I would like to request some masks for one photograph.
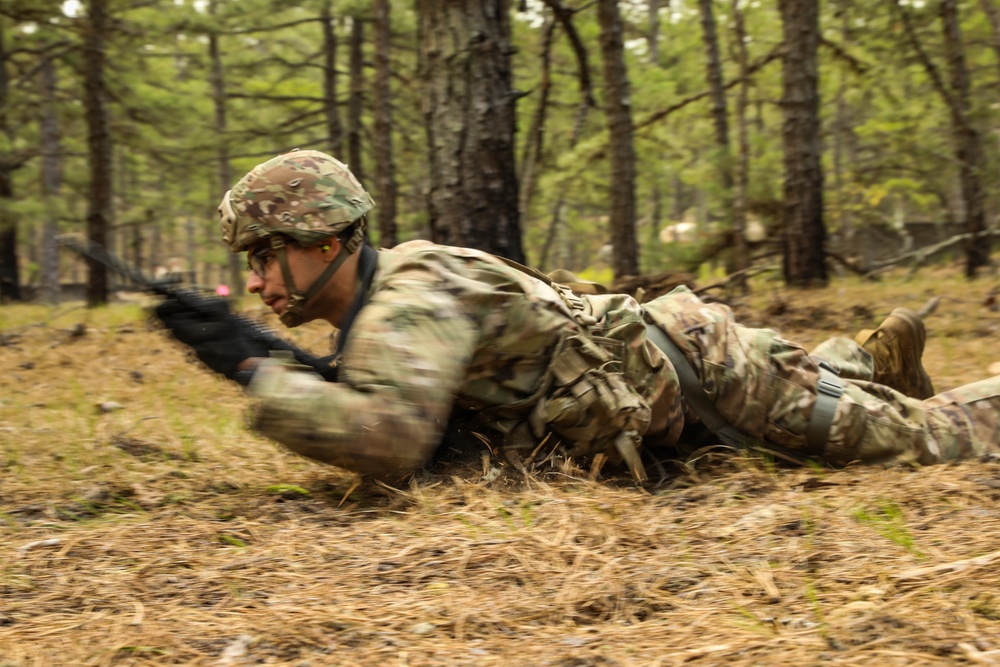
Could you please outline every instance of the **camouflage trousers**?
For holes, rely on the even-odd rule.
[[[854,461],[890,465],[904,463],[932,464],[1000,451],[1000,375],[922,400],[911,398],[889,387],[872,382],[874,372],[871,356],[854,341],[836,337],[823,343],[810,353],[771,330],[747,328],[736,323],[728,306],[704,303],[684,287],[671,293],[644,305],[651,317],[669,335],[693,365],[708,396],[728,422],[748,435],[797,451],[808,452],[805,435],[816,399],[816,386],[820,376],[818,362],[824,360],[839,370],[845,389],[838,402],[827,444],[820,457],[839,466]]]

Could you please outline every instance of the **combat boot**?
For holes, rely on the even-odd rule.
[[[892,388],[914,398],[925,399],[935,395],[932,383],[921,362],[926,340],[926,332],[921,317],[908,308],[896,308],[875,330],[862,330],[854,340],[872,355],[874,364],[874,381]]]

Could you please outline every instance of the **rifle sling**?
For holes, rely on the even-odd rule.
[[[771,452],[800,463],[811,457],[821,456],[825,448],[839,398],[844,392],[843,382],[826,362],[819,363],[820,377],[817,387],[817,396],[806,434],[806,447],[804,451],[797,451],[750,436],[729,423],[721,414],[706,393],[694,369],[677,346],[661,328],[646,320],[647,336],[667,357],[676,372],[683,397],[694,412],[711,431],[729,446],[750,448]]]

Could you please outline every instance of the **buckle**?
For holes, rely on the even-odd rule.
[[[817,384],[817,392],[823,394],[836,398],[841,397],[844,393],[844,387],[840,382],[833,381],[821,376]]]

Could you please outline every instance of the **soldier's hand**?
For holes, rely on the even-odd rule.
[[[176,299],[170,298],[161,303],[155,310],[156,315],[170,331],[177,340],[189,346],[201,362],[214,371],[245,385],[252,373],[240,372],[240,366],[248,359],[255,357],[267,357],[269,353],[267,345],[260,341],[251,339],[240,332],[235,318],[230,312],[228,303],[222,299],[206,299],[195,307]]]

